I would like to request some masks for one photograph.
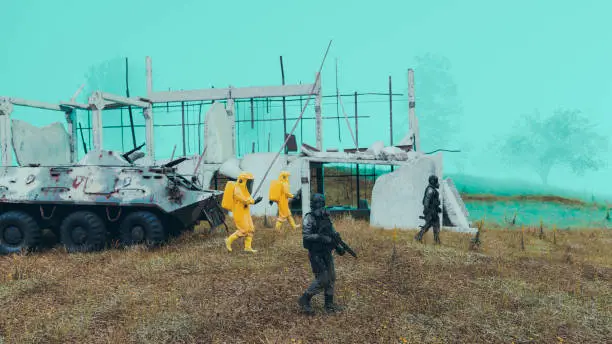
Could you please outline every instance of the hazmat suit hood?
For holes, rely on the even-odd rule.
[[[250,173],[244,172],[239,175],[237,180],[239,185],[244,188],[244,190],[248,192],[248,197],[251,197],[254,178],[252,174]]]
[[[287,171],[281,171],[279,175],[279,180],[284,182],[288,182],[289,180],[290,173]]]

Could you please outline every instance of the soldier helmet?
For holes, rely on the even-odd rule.
[[[323,194],[317,193],[312,196],[310,203],[311,209],[314,210],[320,209],[325,207],[325,197]]]
[[[438,177],[435,175],[430,175],[428,181],[430,185],[437,188],[439,185]]]

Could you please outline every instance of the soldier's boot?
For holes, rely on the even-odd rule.
[[[245,239],[244,250],[245,252],[256,253],[257,253],[257,250],[252,249],[251,245],[252,243],[252,238],[251,236],[247,236]]]
[[[435,244],[440,245],[441,245],[441,243],[439,235],[439,230],[434,230],[434,238]]]
[[[294,230],[298,229],[300,226],[301,225],[297,225],[294,220],[292,216],[290,216],[289,215],[288,220],[291,226]]]
[[[415,235],[414,240],[419,241],[417,242],[422,242],[422,239],[425,232],[425,229],[421,227],[421,230]]]
[[[298,300],[298,304],[300,305],[301,309],[305,314],[309,315],[313,315],[314,313],[310,303],[312,297],[313,296],[306,293],[304,293]]]
[[[334,297],[333,295],[325,295],[325,311],[328,313],[335,313],[343,311],[344,308],[333,301]]]
[[[227,248],[228,252],[232,252],[232,247],[231,247],[233,242],[238,238],[238,235],[235,233],[225,239],[226,250]]]

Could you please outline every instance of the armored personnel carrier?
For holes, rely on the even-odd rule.
[[[135,150],[124,154],[105,150],[90,151],[78,164],[55,166],[26,165],[0,167],[0,253],[9,253],[36,248],[40,245],[42,228],[52,230],[69,252],[82,252],[102,249],[113,239],[124,245],[142,244],[157,245],[202,221],[208,221],[212,230],[223,223],[226,215],[220,206],[222,191],[205,190],[199,186],[197,179],[178,174],[175,166],[187,159],[183,157],[160,166],[137,166],[130,157]]]

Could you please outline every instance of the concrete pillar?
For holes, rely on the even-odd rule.
[[[149,95],[153,92],[152,73],[152,62],[151,57],[147,56],[146,59],[146,75],[147,91],[147,95]]]
[[[66,118],[69,138],[70,154],[70,159],[71,163],[75,163],[78,159],[77,138],[77,129],[75,124],[76,114],[76,110],[72,109],[64,113]]]
[[[13,105],[8,98],[0,97],[0,153],[2,156],[2,166],[12,166],[12,143],[11,120],[11,116],[13,109]]]
[[[145,121],[145,136],[146,140],[147,154],[150,158],[152,164],[155,164],[155,146],[154,129],[153,112],[153,108],[151,103],[149,106],[143,109],[143,113]]]
[[[321,73],[317,73],[316,78],[316,83],[315,88],[316,94],[315,103],[316,125],[316,147],[319,151],[323,151],[323,133],[322,110],[321,108],[322,104],[321,83],[320,74]]]
[[[415,114],[415,91],[414,72],[411,68],[408,71],[408,89],[409,111],[409,125],[410,129],[413,134],[413,149],[416,151],[421,151],[418,121]]]
[[[91,95],[89,99],[89,103],[92,107],[92,126],[93,146],[93,150],[99,151],[103,149],[103,133],[102,116],[102,112],[105,106],[105,102],[102,94],[100,91],[96,91]]]

